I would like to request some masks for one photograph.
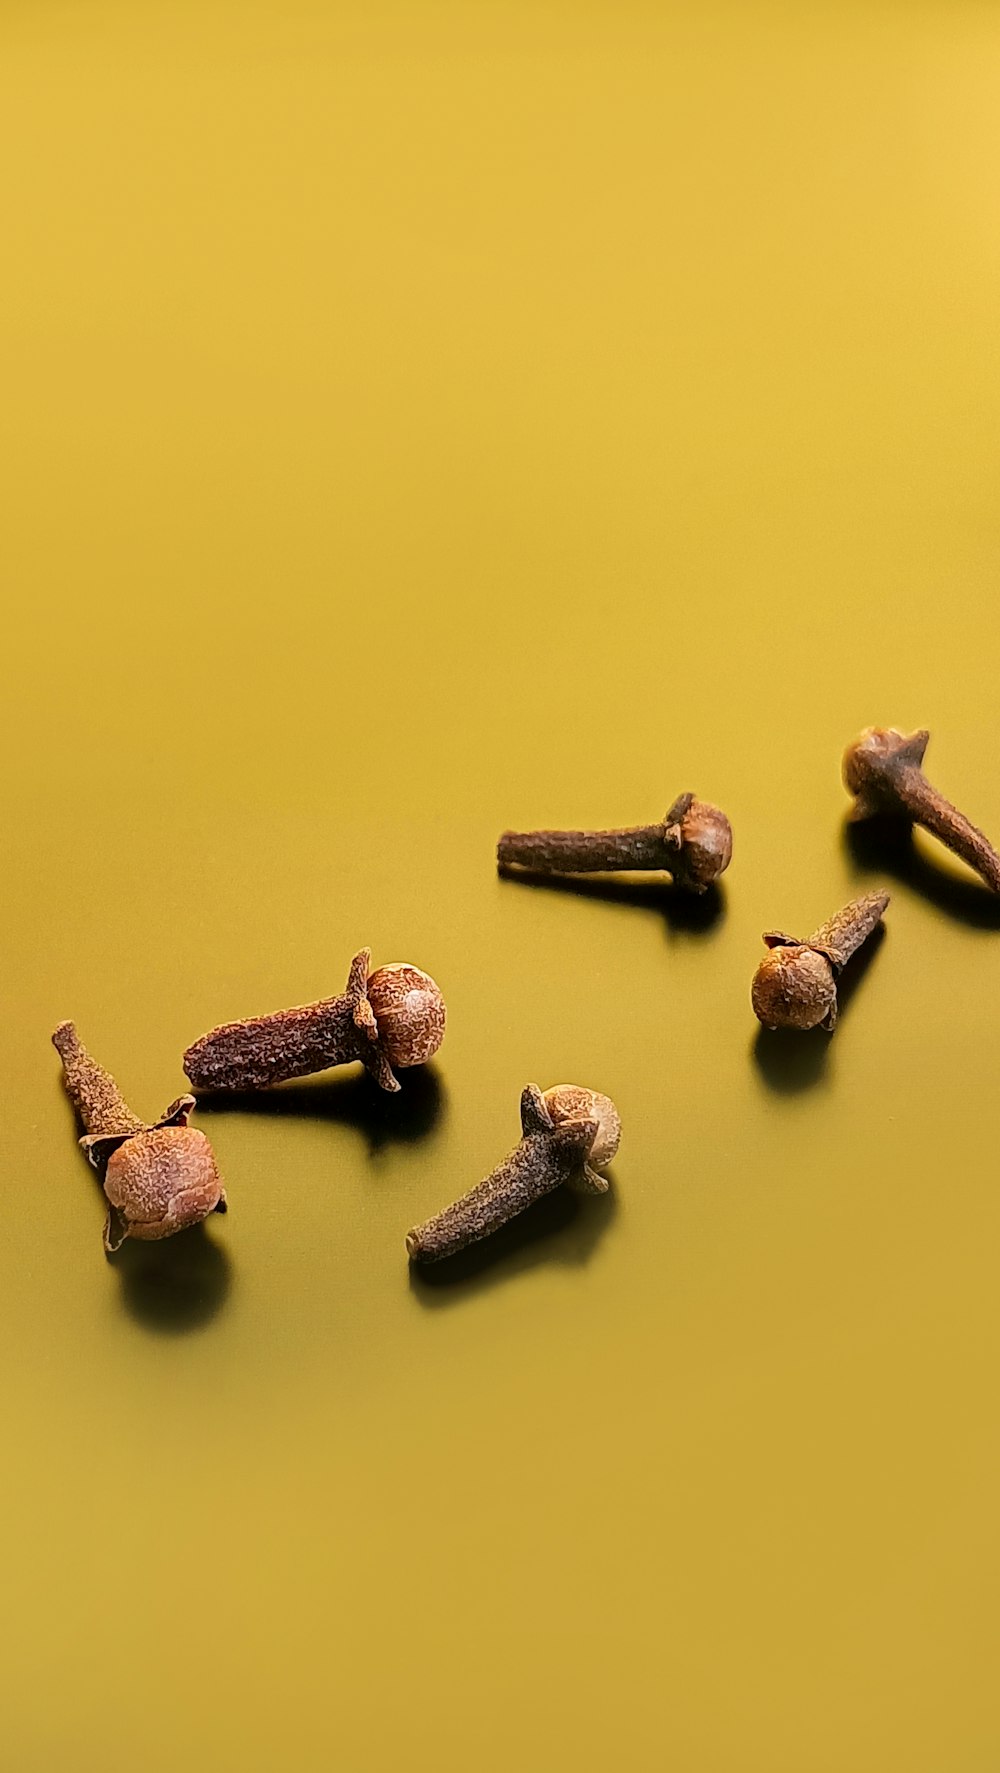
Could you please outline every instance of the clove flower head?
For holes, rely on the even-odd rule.
[[[446,1018],[444,999],[435,981],[425,972],[407,963],[395,963],[381,967],[368,978],[367,995],[377,1025],[380,1042],[389,1065],[402,1069],[418,1066],[428,1061],[438,1050],[444,1037]]]
[[[195,1224],[220,1207],[224,1192],[210,1143],[202,1132],[184,1124],[156,1128],[133,1136],[113,1150],[105,1168],[104,1189],[106,1197],[119,1216],[128,1237],[145,1241],[160,1240]]]
[[[851,818],[859,819],[881,811],[899,813],[902,809],[890,785],[898,783],[904,769],[917,770],[921,768],[929,739],[929,731],[923,728],[907,736],[894,728],[869,727],[861,732],[844,753],[842,769],[845,786],[858,798]]]
[[[544,1102],[556,1127],[573,1122],[591,1122],[597,1127],[588,1156],[588,1163],[597,1172],[610,1164],[618,1150],[621,1134],[621,1120],[614,1102],[605,1094],[570,1084],[552,1087],[544,1092]],[[602,1192],[608,1189],[607,1179],[599,1177]]]
[[[665,823],[665,837],[668,847],[677,851],[678,859],[677,866],[673,871],[675,880],[692,892],[703,893],[725,871],[731,861],[733,842],[732,827],[726,814],[719,808],[692,795],[683,795],[668,812]]]
[[[752,983],[752,1006],[759,1021],[767,1028],[786,1028],[805,1031],[830,1022],[836,1011],[837,993],[836,979],[829,962],[824,955],[804,944],[774,946],[759,964]]]

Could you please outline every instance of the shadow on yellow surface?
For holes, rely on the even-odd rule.
[[[307,1117],[355,1129],[364,1136],[372,1155],[395,1143],[410,1144],[440,1131],[446,1117],[447,1094],[440,1071],[432,1063],[401,1074],[401,1089],[397,1095],[380,1089],[365,1073],[348,1076],[325,1075],[256,1092],[206,1093],[198,1097],[198,1112],[212,1117],[227,1114]]]

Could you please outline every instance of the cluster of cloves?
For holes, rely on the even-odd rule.
[[[497,845],[500,872],[516,877],[643,870],[669,871],[677,888],[704,894],[726,870],[732,855],[732,830],[724,813],[690,793],[677,798],[662,825],[601,831],[549,830],[503,833]],[[929,737],[925,729],[906,737],[895,729],[868,728],[848,747],[843,760],[844,783],[856,798],[851,817],[856,820],[877,816],[924,826],[976,870],[994,891],[1000,891],[1000,857],[985,837],[928,782],[921,768]],[[780,932],[766,932],[763,939],[769,951],[756,970],[751,987],[751,1004],[760,1022],[770,1029],[834,1029],[837,1015],[837,978],[849,959],[879,925],[890,895],[879,891],[854,900],[803,941]]]
[[[395,1071],[425,1064],[439,1050],[447,1021],[443,996],[431,976],[410,964],[389,964],[370,974],[370,949],[355,954],[343,994],[280,1012],[220,1025],[193,1043],[184,1054],[183,1069],[196,1092],[252,1092],[349,1062],[360,1062],[383,1090],[400,1090]],[[226,1196],[207,1137],[187,1124],[197,1098],[183,1094],[153,1123],[143,1122],[129,1109],[109,1074],[88,1055],[71,1022],[62,1022],[52,1037],[62,1061],[65,1086],[83,1127],[82,1149],[102,1175],[108,1209],[103,1242],[110,1253],[126,1239],[159,1240],[227,1209]],[[583,1192],[603,1192],[609,1185],[602,1173],[617,1151],[621,1129],[617,1110],[607,1095],[564,1084],[544,1092],[529,1084],[521,1095],[521,1140],[514,1152],[466,1195],[406,1235],[406,1251],[415,1262],[438,1261],[480,1240],[561,1184]],[[728,867],[732,853],[732,826],[720,809],[687,792],[676,799],[661,824],[599,831],[551,830],[503,833],[496,852],[501,872],[528,876],[651,870],[667,872],[679,891],[704,895]],[[803,940],[776,931],[764,935],[768,952],[755,972],[750,995],[754,1011],[766,1028],[833,1029],[837,1014],[837,978],[850,958],[879,925],[890,895],[875,891],[855,900]],[[871,727],[848,748],[844,758],[844,783],[856,798],[852,818],[887,817],[927,828],[1000,892],[1000,858],[983,834],[927,783],[921,767],[929,735]]]
[[[993,891],[1000,891],[1000,856],[981,832],[931,785],[921,770],[930,734],[924,728],[907,736],[895,729],[868,728],[846,750],[843,761],[843,781],[855,800],[850,816],[852,821],[875,818],[927,829],[977,872]],[[875,892],[853,901],[802,942],[781,932],[767,932],[763,939],[769,950],[754,974],[751,994],[754,1011],[765,1027],[808,1030],[818,1026],[832,1031],[837,1017],[837,979],[845,964],[878,927],[889,900],[888,892]]]
[[[366,948],[353,957],[344,994],[292,1009],[218,1026],[191,1045],[183,1057],[184,1070],[195,1089],[215,1093],[251,1092],[353,1061],[360,1061],[380,1087],[391,1093],[401,1089],[393,1070],[422,1065],[435,1055],[444,1036],[446,1013],[441,991],[430,975],[408,964],[385,966],[369,974],[370,950]],[[155,1124],[144,1123],[128,1107],[110,1075],[89,1056],[72,1023],[63,1022],[52,1037],[63,1064],[64,1083],[85,1132],[79,1144],[102,1175],[108,1210],[103,1242],[108,1253],[118,1250],[126,1238],[157,1241],[227,1208],[210,1141],[186,1123],[196,1097],[182,1095]],[[516,1152],[484,1182],[440,1216],[407,1235],[406,1248],[415,1259],[432,1262],[483,1237],[561,1184],[586,1192],[603,1192],[609,1184],[600,1173],[616,1151],[621,1128],[615,1107],[606,1096],[564,1084],[545,1093],[529,1085],[521,1097],[522,1140]]]

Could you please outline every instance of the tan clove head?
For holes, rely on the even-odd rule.
[[[672,820],[673,809],[667,814],[667,840],[680,846],[680,866],[674,875],[683,885],[696,892],[703,892],[718,879],[728,866],[732,857],[733,838],[730,820],[720,808],[692,796],[678,818]]]
[[[446,1009],[439,987],[428,974],[407,963],[396,963],[379,968],[367,981],[367,997],[377,1024],[380,1044],[390,1066],[401,1068],[413,1067],[427,1062],[439,1049],[445,1032]]]
[[[751,993],[753,1009],[760,1022],[769,1029],[809,1030],[824,1023],[830,1027],[835,1018],[837,997],[835,976],[830,963],[824,955],[805,945],[788,944],[771,948],[759,964],[753,979]]]
[[[104,1180],[105,1194],[123,1224],[123,1236],[149,1241],[165,1238],[203,1220],[210,1213],[224,1206],[225,1196],[209,1140],[199,1130],[183,1125],[162,1126],[137,1134],[120,1144],[108,1159]]]
[[[907,811],[901,793],[904,772],[920,771],[930,735],[924,728],[906,736],[895,728],[870,727],[864,730],[845,750],[842,767],[845,786],[858,799],[852,817],[861,818],[880,812],[903,813]]]
[[[543,1095],[550,1115],[556,1127],[574,1121],[591,1121],[597,1124],[597,1132],[587,1156],[588,1163],[596,1169],[603,1169],[612,1161],[619,1147],[621,1132],[621,1120],[614,1103],[607,1095],[570,1084],[550,1087]]]

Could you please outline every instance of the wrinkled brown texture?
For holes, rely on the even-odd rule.
[[[589,1165],[599,1171],[612,1161],[618,1150],[621,1134],[621,1121],[615,1104],[607,1095],[574,1085],[567,1084],[552,1087],[544,1092],[544,1101],[555,1125],[561,1125],[571,1121],[594,1121],[598,1130],[589,1154]],[[606,1191],[607,1183],[600,1177],[600,1192]]]
[[[217,1208],[223,1193],[211,1145],[203,1133],[186,1125],[159,1128],[131,1137],[115,1149],[107,1163],[103,1187],[109,1201],[125,1222],[127,1236],[142,1240],[158,1240],[199,1222]]]
[[[445,1032],[446,1014],[443,998],[435,982],[428,974],[405,962],[380,967],[368,980],[368,996],[378,1028],[380,1041],[390,1065],[403,1069],[421,1065],[429,1060],[440,1047]]]
[[[519,868],[538,873],[612,872],[656,870],[671,873],[677,885],[695,893],[703,893],[728,867],[732,852],[732,830],[723,811],[687,793],[677,798],[661,825],[594,831],[565,831],[505,832],[498,841],[497,859],[500,869]]]
[[[62,1061],[64,1085],[87,1135],[114,1137],[144,1130],[146,1125],[129,1108],[111,1075],[93,1059],[82,1043],[72,1022],[66,1021],[59,1024],[51,1038]]]
[[[835,969],[840,970],[879,924],[890,900],[889,894],[883,891],[876,891],[862,896],[851,902],[822,925],[806,940],[807,946],[826,955]]]
[[[139,1120],[128,1107],[109,1073],[91,1058],[70,1021],[59,1024],[52,1038],[63,1064],[64,1085],[85,1131],[79,1143],[96,1169],[103,1170],[103,1187],[110,1208],[104,1230],[105,1249],[113,1252],[128,1237],[146,1240],[164,1238],[202,1220],[212,1211],[226,1211],[226,1198],[210,1143],[203,1133],[186,1125],[195,1099],[186,1095],[173,1102],[159,1122],[150,1125]]]
[[[268,1015],[221,1025],[196,1041],[184,1054],[183,1067],[194,1088],[203,1091],[250,1091],[354,1061],[361,1062],[383,1089],[394,1092],[401,1088],[391,1069],[424,1063],[437,1051],[444,1034],[446,1015],[441,992],[429,975],[405,963],[383,967],[369,977],[370,949],[364,948],[353,958],[344,994]]]
[[[522,1129],[521,1143],[501,1165],[453,1205],[407,1234],[406,1249],[412,1260],[427,1262],[443,1259],[492,1233],[544,1195],[564,1184],[588,1192],[605,1192],[609,1184],[592,1166],[593,1149],[600,1129],[597,1119],[578,1118],[578,1112],[592,1092],[578,1091],[576,1086],[558,1086],[562,1113],[568,1116],[557,1123],[538,1087],[529,1084],[522,1093],[520,1108]]]
[[[849,959],[876,928],[889,902],[889,894],[876,891],[851,902],[802,941],[778,931],[765,933],[764,940],[770,951],[758,965],[752,984],[751,996],[754,1013],[767,1029],[788,1028],[805,1031],[821,1025],[832,1032],[837,1018],[837,976]]]
[[[857,800],[850,817],[856,820],[877,816],[902,817],[927,829],[979,874],[993,891],[1000,891],[1000,857],[985,836],[929,783],[921,768],[930,735],[925,728],[906,736],[896,729],[868,728],[845,751],[843,766],[844,783]]]
[[[752,983],[752,1002],[755,1014],[763,1025],[769,1029],[788,1028],[807,1030],[823,1024],[832,1029],[836,1014],[836,988],[835,975],[826,957],[800,944],[773,948],[759,964]]]

